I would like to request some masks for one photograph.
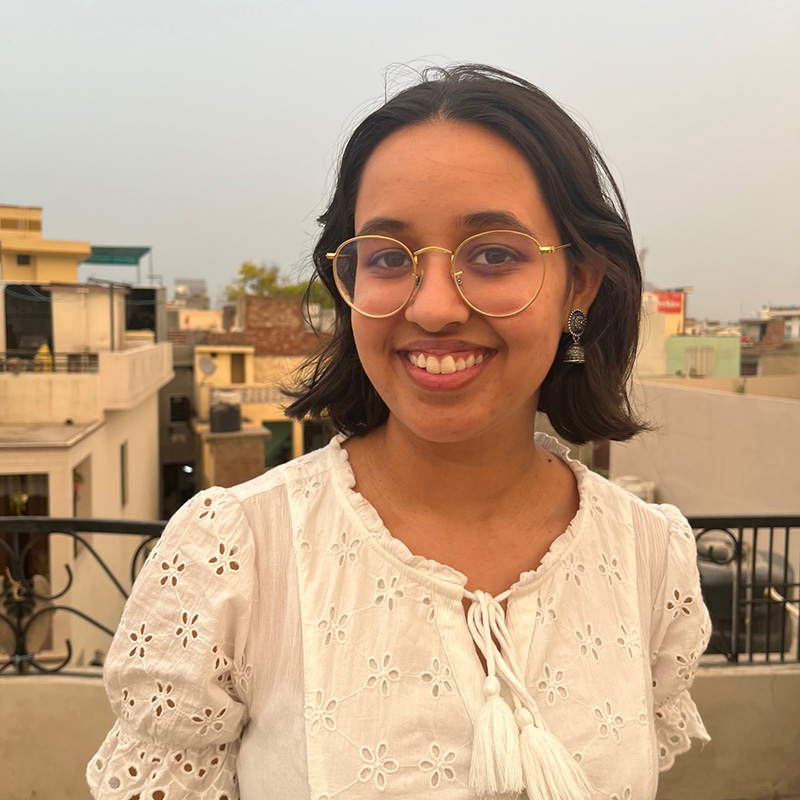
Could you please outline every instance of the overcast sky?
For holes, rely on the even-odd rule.
[[[292,277],[306,277],[316,222],[328,194],[335,157],[353,123],[409,78],[398,65],[482,61],[522,75],[554,96],[591,132],[621,181],[638,247],[646,247],[645,278],[660,288],[694,286],[688,314],[733,320],[766,304],[800,304],[800,3],[795,0],[688,0],[449,1],[273,0],[0,0],[0,203],[43,206],[45,237],[153,247],[153,269],[173,293],[176,278],[204,277],[215,300],[245,260],[277,263]],[[134,280],[135,270],[81,270],[81,274]]]

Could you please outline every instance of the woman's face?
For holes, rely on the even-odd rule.
[[[419,255],[424,280],[408,305],[392,318],[372,319],[352,312],[352,327],[359,355],[369,379],[390,410],[390,425],[399,425],[411,435],[432,442],[455,442],[504,433],[522,437],[532,433],[539,389],[552,364],[570,309],[579,307],[586,311],[597,289],[579,267],[572,281],[563,250],[546,256],[545,282],[535,302],[516,316],[490,319],[472,310],[459,295],[450,276],[450,256],[433,250]],[[466,238],[482,231],[514,228],[532,234],[543,246],[561,244],[555,223],[541,193],[538,182],[525,158],[507,140],[477,125],[448,121],[438,121],[404,128],[382,141],[367,161],[360,184],[355,211],[355,230],[395,237],[414,251],[433,245],[453,250]],[[450,368],[450,359],[460,368],[448,374],[435,373],[438,364]],[[425,356],[428,369],[417,366]]]

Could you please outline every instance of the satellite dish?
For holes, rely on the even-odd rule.
[[[198,367],[205,375],[210,376],[214,374],[217,368],[215,361],[210,357],[204,354],[198,361]]]

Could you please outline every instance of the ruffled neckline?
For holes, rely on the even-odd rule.
[[[425,578],[425,583],[442,583],[450,590],[445,592],[451,594],[454,587],[458,587],[462,594],[466,590],[467,576],[452,567],[411,552],[405,544],[390,533],[377,511],[365,497],[355,490],[356,478],[349,460],[349,454],[341,445],[348,438],[340,434],[333,438],[328,447],[331,474],[337,487],[380,549],[411,571]],[[535,435],[535,443],[562,460],[570,468],[576,479],[579,497],[579,505],[576,513],[564,531],[553,541],[536,569],[522,572],[519,577],[503,595],[518,596],[527,592],[543,577],[554,569],[582,532],[587,511],[587,478],[590,472],[582,463],[570,458],[568,448],[553,437],[538,431]]]

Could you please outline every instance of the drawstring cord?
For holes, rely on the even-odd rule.
[[[510,590],[494,597],[482,591],[464,593],[472,602],[467,614],[467,623],[470,635],[486,661],[487,676],[484,683],[485,701],[476,720],[470,776],[470,787],[482,798],[494,795],[517,795],[525,788],[532,800],[590,800],[591,788],[582,771],[560,742],[548,729],[533,698],[525,685],[523,673],[507,628],[501,602],[510,596]],[[500,695],[501,679],[507,688],[514,705],[514,711]]]

